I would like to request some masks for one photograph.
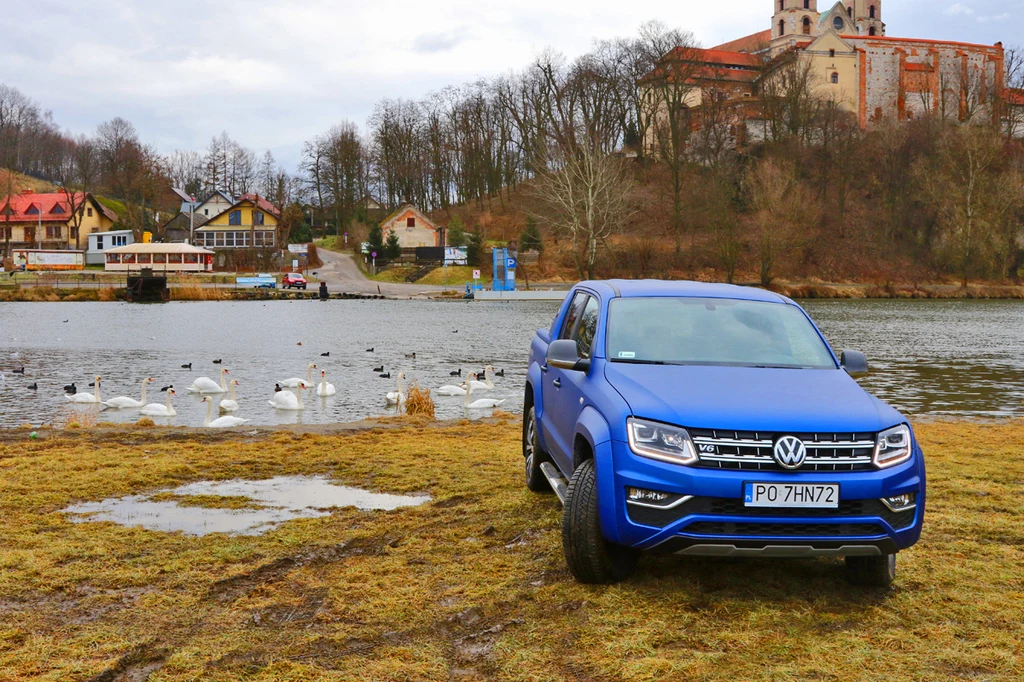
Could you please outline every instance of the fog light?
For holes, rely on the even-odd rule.
[[[633,487],[626,487],[627,503],[638,506],[662,509],[672,509],[690,500],[694,496],[688,495],[683,495]]]
[[[901,512],[916,508],[916,493],[906,493],[900,495],[882,498],[881,500],[892,512]]]
[[[667,501],[673,496],[667,493],[639,488],[629,487],[627,490],[627,496],[629,501],[651,503],[656,504]]]

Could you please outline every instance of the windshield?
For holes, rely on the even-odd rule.
[[[607,356],[613,362],[652,364],[689,364],[797,368],[835,369],[836,365],[826,345],[799,308],[784,304],[730,299],[679,298],[618,298],[610,301],[607,330]]]

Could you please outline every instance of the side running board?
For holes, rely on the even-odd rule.
[[[567,491],[567,483],[559,470],[550,462],[541,462],[540,469],[547,479],[552,489],[555,493],[562,504],[564,505]]]

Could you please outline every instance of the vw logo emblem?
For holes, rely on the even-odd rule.
[[[775,461],[782,467],[786,469],[796,469],[802,466],[805,460],[806,454],[806,448],[803,442],[798,437],[786,435],[778,439],[774,445],[773,454]]]

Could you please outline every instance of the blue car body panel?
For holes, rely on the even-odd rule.
[[[895,409],[865,391],[842,368],[833,353],[835,369],[792,369],[694,365],[686,366],[630,364],[608,361],[604,354],[609,301],[619,297],[689,297],[751,300],[799,307],[790,299],[759,289],[688,282],[630,281],[581,282],[569,292],[550,328],[539,330],[533,341],[527,381],[528,400],[535,406],[540,444],[567,479],[579,464],[575,444],[582,438],[596,462],[601,528],[608,541],[651,550],[671,541],[691,540],[700,544],[758,542],[828,545],[874,544],[893,552],[913,545],[920,536],[925,506],[925,472],[923,455],[912,433],[912,458],[891,468],[860,471],[759,471],[718,469],[669,463],[635,455],[628,444],[626,419],[635,417],[691,429],[802,434],[843,432],[875,434],[909,421]],[[917,495],[912,523],[893,528],[885,514],[822,517],[760,507],[737,514],[686,514],[658,527],[635,521],[625,495],[628,487],[719,500],[742,501],[746,482],[839,483],[839,499],[844,502],[871,501],[911,492]],[[557,337],[573,296],[581,290],[598,299],[600,310],[588,372],[549,368],[545,360],[548,344]],[[872,534],[779,535],[687,533],[688,526],[708,521],[724,524],[815,524],[820,525],[874,524],[880,531]]]

